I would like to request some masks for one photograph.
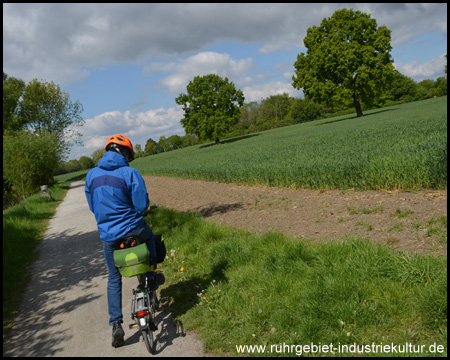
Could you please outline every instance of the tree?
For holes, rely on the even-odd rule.
[[[443,96],[447,95],[447,78],[445,77],[438,77],[435,81],[435,86],[436,96]]]
[[[39,185],[49,184],[53,182],[53,173],[57,168],[58,164],[63,158],[69,147],[68,139],[80,135],[71,127],[75,125],[82,125],[84,122],[80,115],[83,109],[79,102],[71,102],[68,94],[60,90],[59,86],[53,83],[40,82],[35,79],[26,85],[24,81],[11,77],[3,72],[3,176],[5,181],[12,186],[11,190],[19,191],[23,198],[38,189]],[[78,161],[74,160],[78,166]]]
[[[70,139],[74,139],[76,143],[82,143],[78,140],[81,134],[74,129],[73,126],[80,126],[84,124],[81,114],[83,107],[78,101],[72,102],[68,93],[61,91],[60,87],[54,83],[40,82],[36,78],[27,84],[23,93],[23,99],[20,104],[20,109],[19,113],[23,123],[27,127],[34,133],[40,135],[46,133],[51,133],[56,135],[63,154],[68,151],[70,144]]]
[[[25,83],[23,80],[12,77],[7,77],[9,76],[3,72],[3,134],[9,130],[17,130],[21,128],[23,124],[18,113],[19,109],[19,102],[22,96],[23,92],[25,88]]]
[[[98,149],[92,153],[91,157],[94,163],[94,166],[97,166],[99,161],[103,156],[106,152],[107,151],[103,148],[99,149]]]
[[[79,161],[75,159],[71,160],[70,160],[67,162],[69,171],[68,171],[69,173],[78,171],[82,170],[82,169],[81,165]]]
[[[271,128],[273,124],[283,121],[288,113],[291,105],[291,99],[287,93],[282,93],[284,94],[273,95],[269,97],[262,100],[258,115],[258,125],[266,124],[266,128]]]
[[[294,99],[294,100],[291,106],[290,113],[291,119],[297,123],[301,123],[316,120],[320,116],[322,112],[322,108],[320,105],[308,100],[304,99]]]
[[[55,134],[34,135],[28,131],[23,131],[9,132],[3,137],[3,176],[24,199],[37,190],[39,185],[47,185],[51,180],[52,173],[60,160],[60,152],[58,148]]]
[[[145,148],[145,152],[149,154],[152,154],[156,153],[157,148],[157,144],[156,143],[153,139],[149,138],[146,143]]]
[[[179,149],[183,142],[183,138],[178,135],[173,135],[168,138],[168,139],[171,145],[175,146],[178,150]]]
[[[160,136],[159,142],[158,142],[161,147],[163,150],[165,152],[169,150],[170,150],[170,146],[169,141],[163,134],[162,136]]]
[[[85,156],[81,156],[83,157],[80,157],[79,162],[80,165],[82,170],[89,169],[95,167],[93,160],[89,157]]]
[[[391,79],[393,68],[390,52],[392,48],[390,44],[391,32],[386,26],[377,27],[376,19],[371,19],[369,14],[346,9],[337,10],[330,18],[324,18],[319,27],[315,26],[307,29],[307,35],[304,39],[304,44],[307,49],[307,54],[300,53],[294,65],[296,69],[293,79],[293,86],[299,89],[303,88],[303,93],[318,103],[329,101],[355,107],[358,117],[363,115],[362,110],[362,104],[369,106],[382,94],[383,88]]]
[[[259,107],[258,103],[253,101],[253,102],[248,103],[244,104],[241,108],[241,116],[239,122],[239,127],[242,128],[248,128],[251,126],[256,124],[257,119],[259,111]]]
[[[181,145],[181,147],[185,147],[192,146],[198,144],[198,137],[194,134],[186,134],[183,138],[182,136],[183,141]]]
[[[399,71],[395,70],[393,72],[393,80],[391,85],[388,90],[390,98],[394,101],[415,101],[419,99],[419,95],[418,86],[416,82],[412,79],[402,74]]]
[[[175,99],[176,103],[183,106],[184,113],[184,117],[180,122],[184,126],[186,133],[192,133],[198,136],[202,140],[215,140],[219,144],[219,138],[228,132],[237,122],[240,116],[240,108],[244,102],[244,97],[241,90],[237,90],[232,82],[229,82],[228,78],[223,79],[215,73],[203,76],[196,76],[187,86],[187,94],[182,93]]]
[[[142,149],[141,145],[139,144],[135,144],[134,148],[135,152],[135,153],[134,157],[137,158],[146,156],[146,154]]]
[[[425,99],[434,97],[447,95],[447,81],[444,77],[440,77],[435,80],[427,79],[422,81],[418,83],[418,87],[421,98]]]

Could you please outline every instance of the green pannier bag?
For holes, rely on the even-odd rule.
[[[124,277],[132,277],[141,274],[147,273],[150,269],[150,261],[149,256],[150,254],[146,244],[145,243],[140,245],[124,249],[119,250],[115,250],[113,254],[115,266],[119,269],[120,274]]]

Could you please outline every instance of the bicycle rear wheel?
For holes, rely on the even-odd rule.
[[[148,329],[141,329],[141,331],[146,347],[149,352],[149,353],[154,354],[155,350],[155,343],[153,337],[153,333],[150,329],[146,328]]]

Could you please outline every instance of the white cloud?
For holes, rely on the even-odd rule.
[[[186,92],[186,87],[191,80],[196,76],[201,76],[209,74],[216,74],[222,77],[226,77],[238,86],[239,81],[242,76],[242,82],[247,82],[250,80],[244,75],[255,66],[251,58],[240,60],[233,60],[229,54],[223,54],[215,52],[202,52],[193,56],[173,62],[165,63],[151,63],[145,66],[144,72],[148,77],[154,71],[162,71],[170,73],[167,77],[159,81],[160,86],[169,90],[170,94],[177,95],[182,92]]]
[[[356,4],[358,9],[364,12],[371,14],[371,18],[376,19],[378,26],[384,25],[392,31],[391,36],[391,44],[394,48],[399,45],[408,42],[416,36],[425,32],[429,32],[437,30],[445,34],[447,33],[447,4],[443,3],[365,3],[363,4]]]
[[[227,54],[222,54],[214,52],[203,52],[186,59],[168,63],[151,63],[146,66],[145,71],[146,75],[151,75],[151,71],[164,71],[170,73],[167,77],[159,81],[160,86],[168,89],[172,95],[177,95],[182,92],[186,92],[186,87],[193,78],[198,75],[200,76],[212,73],[218,74],[219,76],[226,77],[235,84],[237,89],[241,89],[244,93],[246,102],[255,101],[259,101],[263,98],[278,94],[287,93],[291,96],[299,96],[300,92],[292,87],[292,73],[286,71],[283,76],[287,82],[272,82],[261,84],[260,82],[267,80],[268,76],[262,73],[257,73],[253,78],[245,74],[256,67],[252,59],[238,60],[234,60]]]
[[[263,73],[257,73],[256,75],[255,73],[255,78],[256,80],[260,80],[261,81],[266,79],[267,77],[267,75]]]
[[[147,140],[151,138],[157,141],[161,135],[170,136],[176,134],[183,135],[184,131],[181,126],[179,120],[183,117],[183,113],[180,107],[175,107],[167,109],[161,108],[144,112],[125,111],[124,113],[117,111],[106,112],[97,116],[92,119],[87,119],[81,130],[83,134],[84,148],[84,153],[90,154],[94,151],[103,147],[108,137],[114,134],[122,134],[128,137],[133,144],[140,144],[144,147]],[[76,153],[72,152],[72,157]]]
[[[299,97],[302,93],[302,92],[292,87],[291,83],[283,82],[277,81],[279,82],[271,82],[261,85],[250,87],[244,87],[242,90],[244,94],[246,103],[254,101],[259,102],[264,99],[273,95],[277,95],[285,93],[292,97]]]
[[[284,72],[283,77],[286,81],[290,81],[292,84],[292,81],[293,73],[289,72]]]
[[[395,68],[401,73],[409,77],[414,79],[416,81],[420,81],[426,79],[434,79],[441,76],[444,76],[444,66],[446,65],[446,61],[445,54],[442,54],[441,56],[426,63],[419,64],[415,61],[407,64],[401,63],[394,63]]]
[[[10,3],[3,5],[3,56],[4,72],[29,82],[33,78],[52,80],[62,86],[84,79],[91,68],[110,64],[139,62],[151,58],[162,58],[192,54],[211,44],[231,40],[242,43],[260,43],[260,53],[266,54],[280,50],[300,49],[308,27],[319,25],[323,18],[331,16],[336,10],[344,7],[358,9],[370,13],[379,25],[385,25],[392,30],[392,46],[401,44],[424,32],[437,30],[447,34],[447,3],[423,4],[411,3],[407,4],[377,3],[345,4],[285,3],[186,3],[153,3],[149,4],[119,3],[104,4],[86,3]],[[169,86],[173,89],[180,86],[182,78],[167,79]]]

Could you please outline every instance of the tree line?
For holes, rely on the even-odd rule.
[[[260,103],[255,102],[247,103],[241,108],[241,115],[238,121],[230,131],[227,137],[233,137],[266,130],[315,120],[355,112],[354,107],[340,103],[331,104],[324,101],[320,103],[311,100],[306,95],[304,99],[290,97],[287,93],[278,95],[274,95],[260,101]],[[407,102],[411,102],[435,97],[447,95],[447,79],[444,77],[440,77],[435,80],[424,80],[417,83],[412,79],[402,74],[398,71],[394,70],[391,86],[369,105],[362,103],[361,110],[365,110],[393,105]]]
[[[221,134],[224,139],[253,133],[275,128],[292,125],[324,118],[356,112],[352,105],[336,102],[332,103],[328,101],[316,102],[305,96],[304,99],[291,97],[286,93],[273,95],[263,99],[259,102],[244,103],[239,109],[239,118]],[[391,77],[390,86],[385,88],[370,104],[361,103],[361,111],[365,110],[447,95],[447,77],[440,77],[435,80],[428,79],[417,82],[394,69]],[[162,153],[214,140],[217,133],[202,137],[193,133],[189,133],[184,136],[174,135],[168,137],[162,136],[157,141],[149,137],[143,149],[139,143],[135,145],[135,158]],[[90,158],[86,157],[61,163],[56,174],[62,174],[85,169],[96,166],[99,160],[105,153],[105,149],[97,149]],[[220,121],[212,121],[210,117],[205,116],[204,121],[220,124]],[[207,82],[209,77],[197,77],[197,81]],[[224,83],[229,79],[222,79]],[[219,77],[214,74],[214,78]]]

